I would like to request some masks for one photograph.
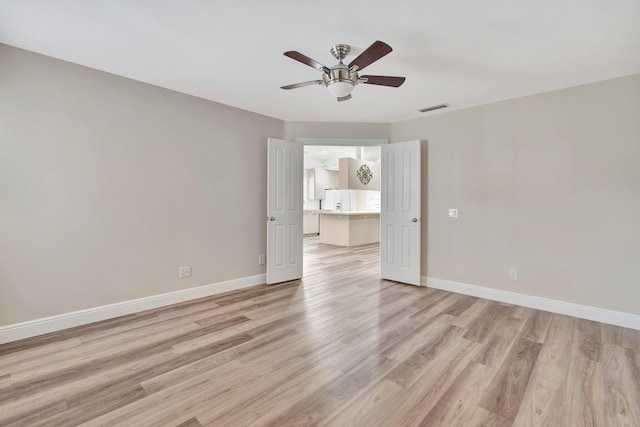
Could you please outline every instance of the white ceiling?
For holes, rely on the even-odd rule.
[[[446,102],[456,109],[640,72],[640,0],[534,0],[436,1],[326,0],[319,2],[292,0],[181,1],[143,0],[1,0],[0,5],[0,42],[288,121],[343,121],[392,122],[420,116],[416,109]],[[331,44],[349,43],[355,56],[377,39],[390,44],[395,51],[368,67],[365,74],[407,76],[407,82],[398,89],[359,84],[350,101],[338,103],[319,85],[287,91],[279,89],[282,85],[318,79],[320,72],[283,56],[286,50],[296,50],[330,67],[336,62],[329,52]]]

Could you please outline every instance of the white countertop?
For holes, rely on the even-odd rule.
[[[320,211],[320,214],[325,215],[342,215],[346,216],[363,215],[378,215],[381,213],[377,211],[352,211],[348,212],[334,211]]]

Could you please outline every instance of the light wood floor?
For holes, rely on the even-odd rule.
[[[75,425],[170,426],[317,425],[340,426],[490,426],[640,426],[640,332],[447,292],[378,280],[378,245],[366,245],[350,251],[309,241],[305,242],[306,267],[303,281],[246,289],[0,346],[0,425],[58,426]]]

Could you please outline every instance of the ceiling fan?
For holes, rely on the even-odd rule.
[[[330,68],[296,51],[286,51],[284,55],[316,69],[322,72],[322,79],[304,82],[280,87],[286,90],[312,85],[322,85],[326,86],[330,94],[336,97],[339,102],[351,99],[351,93],[356,84],[361,83],[394,87],[399,87],[404,83],[405,77],[367,75],[359,76],[358,72],[391,52],[392,48],[384,42],[376,41],[346,66],[342,61],[350,53],[350,45],[342,44],[333,45],[330,50],[333,56],[340,62]]]

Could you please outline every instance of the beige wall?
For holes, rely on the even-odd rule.
[[[8,324],[263,273],[265,266],[258,266],[258,256],[266,250],[266,137],[283,137],[284,122],[24,51],[0,44],[0,326]],[[177,274],[180,265],[192,265],[191,279],[178,279]]]
[[[422,274],[432,277],[632,313],[640,313],[640,75],[626,77],[422,118],[391,125],[392,141],[423,139],[423,156],[427,169],[423,177],[423,212],[427,212],[427,229],[423,238]],[[519,275],[518,281],[508,281],[509,267],[517,267]],[[447,208],[459,208],[459,219],[447,218]]]
[[[357,139],[390,139],[391,124],[382,123],[364,123],[342,122],[285,122],[284,127],[284,131],[285,139],[295,141],[296,138],[334,138]]]

